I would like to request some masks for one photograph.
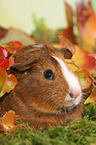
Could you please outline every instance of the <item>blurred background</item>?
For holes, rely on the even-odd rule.
[[[67,24],[65,10],[64,0],[0,0],[0,26],[7,28],[12,27],[18,28],[28,33],[29,35],[34,29],[33,16],[33,12],[36,15],[37,19],[44,18],[45,21],[48,27],[52,29],[65,28],[67,27]],[[73,11],[76,11],[76,2],[80,0],[66,0],[71,7],[72,7]],[[94,8],[95,11],[96,9],[96,0],[91,0],[92,4]],[[88,0],[85,0],[85,2],[86,4]]]
[[[0,0],[0,45],[5,47],[9,52],[11,48],[10,44],[11,46],[12,44],[12,54],[13,52],[13,46],[16,47],[14,46],[21,43],[15,42],[17,41],[21,42],[24,45],[28,45],[33,44],[42,43],[45,45],[50,45],[55,48],[67,48],[71,50],[71,52],[75,52],[72,58],[72,62],[75,62],[76,65],[70,64],[70,66],[74,72],[75,71],[79,68],[78,67],[88,71],[90,73],[87,73],[86,72],[86,77],[89,77],[89,74],[92,74],[91,80],[93,77],[93,84],[96,88],[96,32],[96,0]],[[89,78],[84,80],[86,81],[83,83],[87,85],[87,87],[91,85],[90,80]],[[84,75],[85,77],[85,71],[84,73],[83,71]],[[96,92],[96,90],[93,91]],[[12,41],[14,42],[9,42]]]
[[[96,0],[0,0],[0,45],[1,45],[10,41],[15,41],[17,40],[23,43],[23,45],[33,44],[36,43],[59,44],[59,39],[57,38],[58,34],[60,37],[61,35],[66,38],[71,42],[76,45],[78,45],[83,49],[87,50],[90,53],[96,53]]]

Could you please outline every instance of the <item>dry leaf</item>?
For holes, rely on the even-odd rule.
[[[73,24],[73,11],[71,7],[69,6],[70,5],[65,2],[65,6],[66,14],[68,25],[68,26],[72,26]]]
[[[0,117],[0,130],[3,130],[7,135],[8,131],[12,130],[16,130],[17,129],[21,126],[23,126],[23,124],[21,124],[15,125],[16,120],[16,116],[14,111],[11,110],[7,112],[6,113],[1,119]],[[1,127],[2,127],[2,128],[1,129]]]
[[[94,88],[93,88],[92,92],[88,98],[86,100],[84,104],[93,103],[95,103],[96,105],[96,87]]]

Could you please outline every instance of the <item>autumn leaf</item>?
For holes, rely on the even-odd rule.
[[[86,70],[90,72],[94,70],[95,66],[96,66],[95,61],[92,57],[90,57],[87,51],[80,48],[79,46],[75,45],[76,52],[74,56],[73,54],[72,61],[76,62],[74,63],[81,68]],[[70,66],[72,69],[73,70],[75,69],[73,67],[75,66],[71,65]]]
[[[16,77],[12,74],[10,74],[8,75],[6,71],[2,69],[0,69],[0,97],[1,97],[7,92],[8,93],[12,90],[13,90],[17,83],[17,81]]]
[[[6,34],[8,30],[4,28],[0,27],[0,38],[3,38]]]
[[[75,36],[73,30],[73,24],[74,26],[73,21],[73,11],[69,4],[68,3],[64,1],[64,3],[66,14],[67,24],[68,22],[68,27],[61,30],[61,31],[57,34],[62,35],[67,38],[70,42],[75,43]]]
[[[6,48],[6,49],[12,53],[14,53],[14,54],[19,50],[22,48],[23,44],[21,42],[17,41],[10,41],[10,42],[3,44],[2,43],[2,47]]]
[[[91,79],[89,78],[82,78],[84,79],[80,79],[80,82],[82,89],[86,89],[90,87],[92,83]]]
[[[87,77],[89,77],[89,72],[83,69],[84,70],[79,70],[74,72],[81,78],[81,79]]]
[[[94,57],[96,60],[96,54],[87,54],[90,56]]]
[[[57,36],[60,42],[61,46],[69,49],[72,53],[73,54],[75,54],[76,51],[74,45],[66,38],[62,35],[59,35]]]
[[[3,57],[4,58],[0,58],[0,68],[4,68],[3,69],[7,68],[9,64],[9,60],[7,58]]]
[[[0,68],[4,68],[3,69],[7,68],[9,64],[9,60],[7,59],[8,53],[8,51],[4,48],[0,46]]]
[[[0,57],[8,57],[8,51],[4,48],[1,46],[0,47]]]
[[[79,70],[75,71],[75,74],[80,78],[80,82],[82,89],[87,89],[89,86],[90,88],[90,86],[92,83],[91,79],[89,77],[90,75],[88,71],[84,70]]]
[[[96,65],[96,54],[88,54],[90,56],[95,58],[95,65]],[[96,67],[96,66],[95,67]]]
[[[70,5],[66,2],[64,2],[65,6],[66,16],[68,24],[68,26],[72,26],[73,24],[73,18],[72,20],[73,16],[73,11],[71,7],[72,6],[68,6]]]
[[[79,36],[78,35],[79,44],[82,48],[86,50],[90,53],[94,53],[96,49],[96,41],[95,43],[96,39],[96,16],[94,10],[92,6],[91,2],[90,0],[87,6],[84,5],[84,1],[82,0],[80,1],[78,1],[77,4],[77,18],[78,22],[77,20],[78,24]]]
[[[62,36],[67,38],[71,43],[75,43],[75,37],[73,31],[73,26],[68,26],[67,28],[60,31],[59,34],[59,35],[63,35]]]
[[[95,78],[96,78],[96,70],[94,74],[91,75]]]
[[[23,124],[21,124],[15,125],[16,121],[16,116],[14,111],[11,110],[7,112],[6,113],[2,118],[0,118],[1,131],[2,129],[7,135],[8,131],[12,130],[16,130],[17,129],[21,126],[23,126]]]
[[[11,56],[9,58],[9,64],[7,70],[9,70],[12,65],[13,65],[15,61],[14,62],[14,58],[15,57]]]
[[[94,88],[93,89],[91,94],[87,99],[87,101],[86,99],[84,104],[93,103],[95,103],[96,105],[96,87]]]

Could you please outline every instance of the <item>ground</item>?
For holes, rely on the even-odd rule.
[[[18,130],[10,132],[7,136],[3,136],[5,135],[2,133],[0,133],[0,145],[36,145],[72,145],[78,144],[79,145],[96,145],[96,105],[88,104],[89,105],[85,105],[84,110],[83,119],[81,120],[76,120],[73,122],[69,124],[66,124],[63,126],[55,128],[52,128],[46,131],[43,129],[42,128],[38,131],[37,131],[32,128],[30,128],[26,123],[25,126],[26,126],[23,130],[19,128]]]

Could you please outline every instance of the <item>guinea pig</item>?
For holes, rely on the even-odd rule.
[[[14,57],[15,57],[15,64],[10,68],[10,72],[14,74],[18,80],[18,84],[16,85],[15,89],[10,92],[10,93],[5,95],[2,100],[0,114],[3,115],[6,111],[13,110],[14,110],[19,117],[25,122],[29,122],[27,123],[32,127],[36,128],[43,127],[47,128],[51,125],[52,126],[60,126],[67,122],[73,121],[76,118],[82,118],[83,106],[83,102],[82,91],[78,77],[75,75],[69,67],[65,60],[65,58],[71,58],[72,56],[71,51],[70,53],[69,49],[64,48],[60,49],[54,49],[42,44],[36,44],[38,45],[34,45],[26,46],[19,51]]]

